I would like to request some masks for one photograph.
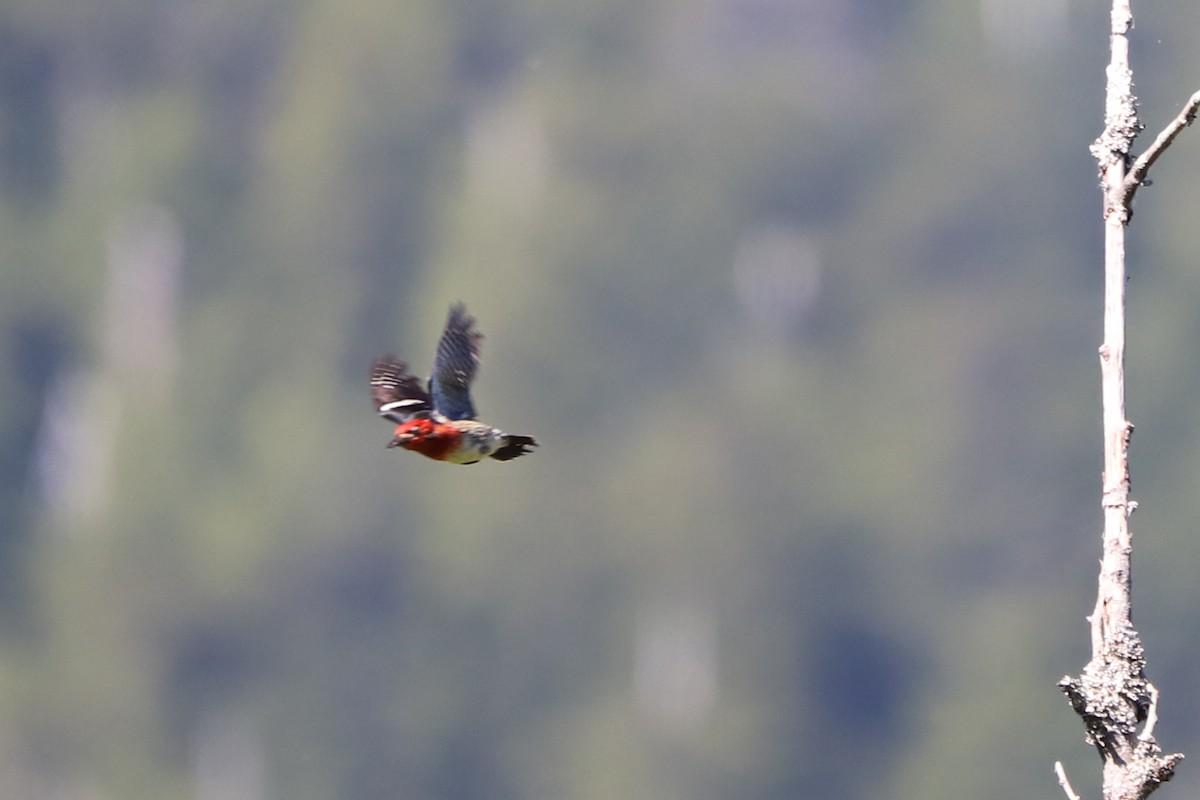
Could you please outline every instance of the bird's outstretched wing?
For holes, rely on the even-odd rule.
[[[418,377],[408,374],[406,362],[388,354],[373,361],[370,379],[372,397],[377,411],[380,415],[398,424],[411,419],[429,414],[431,405],[429,394]]]
[[[430,384],[434,408],[438,413],[450,420],[475,419],[476,415],[469,390],[478,368],[480,345],[483,336],[474,329],[475,320],[467,312],[464,304],[458,303],[451,307],[445,329],[438,345],[434,369]]]

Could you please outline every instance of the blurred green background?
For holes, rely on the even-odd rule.
[[[1102,126],[1107,4],[1043,0],[593,0],[585,4],[532,0],[121,0],[100,4],[13,0],[0,8],[0,798],[43,800],[729,800],[1061,797],[1051,765],[1062,758],[1078,790],[1095,796],[1099,763],[1055,683],[1084,665],[1099,548],[1101,227],[1091,142]],[[1129,388],[1137,536],[1135,606],[1162,701],[1159,740],[1200,759],[1200,492],[1200,312],[1200,138],[1189,130],[1158,164],[1131,226]],[[543,443],[523,460],[457,468],[384,448],[390,430],[371,410],[365,377],[372,357],[393,350],[426,371],[449,303],[465,300],[487,337],[476,399],[485,420]],[[1155,133],[1200,85],[1196,2],[1136,3],[1133,56],[1145,123]],[[1200,778],[1189,759],[1162,797],[1196,794]]]

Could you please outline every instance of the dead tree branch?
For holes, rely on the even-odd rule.
[[[1068,779],[1064,768],[1061,762],[1055,762],[1055,771],[1061,787],[1069,800],[1081,800],[1080,796],[1076,794]]]
[[[1200,92],[1195,93],[1176,118],[1135,161],[1131,156],[1133,141],[1143,128],[1137,116],[1127,34],[1133,23],[1130,0],[1112,0],[1110,58],[1107,70],[1105,129],[1090,149],[1099,164],[1105,232],[1105,300],[1103,341],[1100,348],[1104,444],[1102,557],[1096,605],[1090,620],[1092,632],[1092,657],[1079,677],[1064,677],[1058,684],[1084,722],[1087,741],[1095,745],[1103,761],[1103,793],[1105,800],[1141,800],[1173,775],[1182,754],[1163,755],[1152,733],[1157,720],[1158,690],[1145,678],[1145,656],[1140,638],[1132,623],[1130,596],[1132,543],[1129,519],[1137,504],[1129,499],[1130,481],[1128,450],[1133,427],[1126,417],[1124,392],[1126,259],[1125,234],[1137,188],[1145,183],[1148,171],[1180,132],[1193,121],[1200,106]],[[1055,769],[1068,796],[1073,796],[1060,765]]]
[[[1125,190],[1127,195],[1124,201],[1127,206],[1131,203],[1138,187],[1146,183],[1146,177],[1150,169],[1161,154],[1165,151],[1184,128],[1190,126],[1195,120],[1200,107],[1200,90],[1191,97],[1177,116],[1158,135],[1152,145],[1137,158],[1124,180]]]

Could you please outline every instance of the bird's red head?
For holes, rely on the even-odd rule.
[[[432,459],[441,460],[453,449],[461,435],[459,431],[451,425],[435,422],[429,419],[420,418],[406,421],[397,427],[387,447],[400,447],[423,454]]]

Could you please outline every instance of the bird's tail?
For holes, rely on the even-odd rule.
[[[505,434],[505,444],[491,454],[491,458],[502,461],[506,461],[531,452],[531,448],[537,446],[536,440],[530,436]]]

